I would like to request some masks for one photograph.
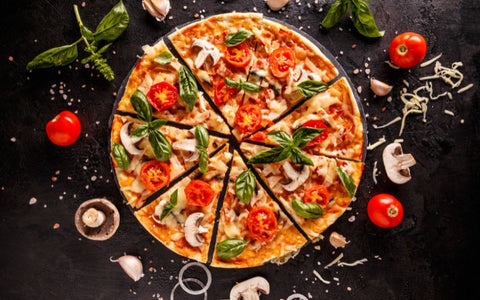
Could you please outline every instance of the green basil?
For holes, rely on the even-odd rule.
[[[347,11],[348,5],[348,0],[337,0],[337,1],[333,3],[327,14],[322,21],[321,24],[324,28],[328,29],[332,27],[339,22],[342,17],[344,16]]]
[[[293,134],[293,145],[296,147],[301,148],[305,147],[308,143],[325,130],[322,128],[303,127],[299,127]]]
[[[292,151],[290,158],[295,164],[303,165],[307,165],[314,166],[314,164],[312,160],[308,157],[303,154],[299,148],[293,148]]]
[[[292,138],[286,132],[282,131],[274,131],[276,132],[267,133],[267,136],[282,146],[288,146],[293,144]]]
[[[306,80],[297,85],[298,90],[306,97],[311,97],[316,95],[327,90],[328,89],[328,85],[322,82],[313,80]]]
[[[114,6],[104,17],[98,25],[95,32],[93,34],[96,41],[102,41],[100,40],[108,41],[112,41],[117,39],[126,29],[128,25],[129,21],[129,16],[127,11],[122,1],[120,0],[119,3]]]
[[[143,124],[141,125],[140,125],[133,131],[131,135],[132,137],[136,137],[138,138],[146,136],[149,132],[149,128],[148,124]]]
[[[202,173],[205,174],[207,170],[208,164],[208,153],[206,148],[199,145],[197,145],[196,148],[199,153],[199,167]]]
[[[161,65],[166,65],[170,64],[173,58],[173,56],[170,52],[166,51],[164,51],[158,55],[154,60],[157,63]]]
[[[266,151],[260,153],[251,158],[248,162],[248,164],[265,164],[277,162],[282,161],[290,157],[291,155],[291,150],[290,146],[285,148],[280,146],[281,147],[276,147]]]
[[[151,122],[152,118],[152,110],[150,105],[144,93],[137,89],[132,94],[130,101],[139,118],[144,121],[147,122]]]
[[[378,37],[382,37],[384,34],[384,32],[380,32],[378,29],[371,11],[366,2],[362,0],[350,0],[350,12],[354,25],[359,32],[364,36],[373,38]]]
[[[342,183],[347,191],[350,197],[354,197],[353,196],[355,193],[356,189],[356,185],[352,177],[348,174],[342,169],[340,167],[336,167],[336,169],[337,173],[340,178]]]
[[[112,44],[110,43],[108,44],[107,44],[93,54],[81,60],[81,63],[84,64],[85,64],[91,61],[95,61],[95,59],[97,59],[99,55],[100,54],[104,53]]]
[[[72,44],[70,45],[66,45],[50,49],[38,55],[31,61],[27,64],[26,69],[29,70],[44,68],[63,66],[67,65],[75,61],[78,56],[78,50],[76,44]]]
[[[254,35],[253,33],[247,30],[240,30],[240,31],[233,33],[228,34],[226,37],[225,42],[228,47],[230,47],[238,45],[250,37],[253,37]]]
[[[323,216],[324,212],[323,208],[317,203],[305,203],[301,201],[294,199],[292,202],[292,207],[296,214],[306,219],[317,219]]]
[[[184,65],[180,66],[178,77],[179,75],[180,96],[188,107],[191,112],[194,107],[196,102],[198,89],[196,81],[189,69],[188,70]]]
[[[238,82],[234,80],[227,77],[227,78],[224,79],[225,84],[229,87],[236,88],[238,89],[238,91],[244,90],[246,92],[251,93],[255,93],[261,91],[261,87],[257,84],[252,82],[247,82],[249,81],[244,82],[241,80]]]
[[[169,215],[173,210],[176,207],[178,199],[178,189],[176,189],[172,194],[170,197],[170,202],[166,205],[161,214],[160,219],[161,221]]]
[[[209,144],[209,134],[205,127],[200,124],[196,126],[195,131],[195,138],[197,142],[197,145],[207,148]]]
[[[217,247],[217,256],[222,260],[228,260],[237,256],[244,251],[248,243],[245,241],[241,239],[237,238],[232,238],[225,240],[218,243],[216,249]]]
[[[244,203],[248,205],[249,204],[255,190],[256,186],[256,182],[255,177],[252,171],[251,170],[247,170],[240,173],[235,182],[235,188],[236,196]]]
[[[148,126],[149,126],[149,129],[154,130],[156,130],[168,123],[168,121],[163,119],[158,119],[151,121]]]
[[[163,162],[169,160],[172,154],[172,151],[171,146],[168,140],[167,139],[160,131],[156,130],[151,130],[149,134],[149,141],[152,147],[153,152],[156,159]]]
[[[112,153],[118,167],[125,170],[126,169],[130,166],[130,159],[126,150],[123,145],[115,143],[113,143],[112,146]]]
[[[240,91],[241,84],[238,82],[234,80],[227,77],[224,80],[226,86],[239,89]]]

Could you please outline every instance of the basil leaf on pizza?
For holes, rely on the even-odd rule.
[[[166,138],[160,131],[156,130],[151,130],[148,137],[155,157],[158,161],[164,162],[169,160],[172,154],[172,150],[169,142]]]
[[[292,139],[286,132],[279,130],[281,131],[270,132],[272,133],[267,133],[267,136],[282,146],[287,146],[292,145],[293,140]]]
[[[302,82],[297,85],[298,90],[306,97],[311,97],[327,90],[328,89],[328,85],[322,82],[313,80],[307,80]]]
[[[203,147],[208,147],[209,141],[209,134],[205,127],[202,125],[200,124],[196,126],[195,131],[195,138],[197,142],[197,144]]]
[[[129,168],[128,167],[130,166],[130,162],[131,162],[127,152],[123,145],[115,143],[113,143],[112,146],[112,153],[118,167],[124,170]]]
[[[317,203],[313,202],[309,203],[305,203],[296,199],[295,198],[292,202],[292,207],[296,214],[306,219],[317,219],[323,216],[324,212],[323,208]]]
[[[151,130],[156,130],[165,125],[169,121],[162,119],[158,119],[151,121],[148,125]]]
[[[324,129],[323,128],[303,127],[299,127],[293,134],[293,146],[300,148],[304,148],[307,144],[321,133],[322,133]]]
[[[248,243],[245,241],[241,239],[237,238],[232,238],[222,241],[217,244],[217,256],[222,260],[227,260],[237,256],[242,253]]]
[[[140,119],[146,122],[151,122],[152,118],[152,110],[150,105],[144,93],[137,89],[132,94],[130,101],[135,111]]]
[[[148,135],[149,131],[149,127],[148,124],[141,124],[143,125],[139,125],[132,133],[131,136],[134,137],[140,138],[145,136]]]
[[[178,189],[176,189],[172,194],[170,197],[170,201],[165,207],[162,212],[160,216],[160,219],[161,221],[169,215],[173,210],[176,207],[178,199]]]
[[[340,178],[342,183],[347,191],[350,197],[353,197],[354,194],[356,189],[356,185],[352,177],[342,169],[340,167],[336,167],[336,169],[337,173]]]
[[[252,93],[256,93],[260,91],[261,91],[261,87],[257,84],[252,82],[247,82],[249,81],[244,82],[241,80],[238,82],[228,77],[224,79],[224,81],[226,86],[239,89],[237,90],[239,91],[244,90],[245,92]]]
[[[164,51],[158,55],[154,60],[157,63],[161,65],[166,65],[170,64],[173,58],[173,56],[170,52],[166,51]]]
[[[194,77],[189,69],[182,65],[179,70],[178,75],[179,79],[180,93],[179,91],[180,96],[187,106],[191,112],[195,105],[198,91],[198,87],[196,81]]]
[[[232,47],[238,45],[246,40],[247,38],[252,37],[255,35],[251,32],[247,30],[240,30],[240,31],[233,33],[228,34],[226,37],[225,42],[228,47]]]
[[[293,148],[292,151],[290,158],[291,159],[293,163],[301,165],[307,165],[314,166],[314,164],[312,160],[308,157],[303,154],[300,149],[296,148]]]
[[[256,182],[255,177],[253,173],[250,169],[247,170],[240,173],[235,182],[235,190],[237,198],[239,198],[243,203],[248,204],[249,204],[255,190],[256,186]]]
[[[281,147],[276,147],[266,151],[260,153],[251,158],[248,162],[248,164],[265,164],[277,162],[282,161],[290,157],[291,155],[291,150],[289,147],[285,148],[280,146]]]

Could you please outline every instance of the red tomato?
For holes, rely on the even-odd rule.
[[[322,128],[325,130],[312,140],[306,145],[307,147],[312,146],[318,145],[319,144],[328,137],[328,131],[327,127],[323,121],[321,120],[309,120],[302,125],[302,127]]]
[[[204,207],[209,205],[213,201],[215,194],[215,192],[209,184],[201,180],[194,180],[189,183],[185,189],[185,194],[189,205],[200,206]]]
[[[261,111],[259,107],[255,105],[243,105],[237,110],[234,122],[238,128],[242,133],[249,133],[253,132],[261,127],[262,115]]]
[[[414,66],[420,63],[424,58],[426,54],[427,48],[425,39],[420,35],[416,33],[410,32],[405,32],[395,37],[391,43],[389,50],[389,55],[392,62],[399,67],[404,68],[409,68]]]
[[[177,88],[169,83],[164,81],[153,85],[150,89],[146,95],[149,103],[153,107],[158,111],[163,111],[168,109],[174,105],[177,101],[178,93]]]
[[[235,67],[246,67],[250,62],[252,58],[252,55],[248,46],[244,41],[240,44],[232,47],[227,47],[226,50],[225,57],[229,64],[230,64]]]
[[[393,196],[389,194],[378,194],[370,199],[368,203],[367,209],[368,215],[371,221],[376,225],[383,228],[387,228],[394,227],[400,224],[403,218],[403,207],[401,203]]]
[[[225,82],[222,80],[215,84],[214,95],[214,100],[216,104],[220,106],[221,105],[230,102],[231,99],[234,99],[238,91],[237,88],[234,88],[226,86]]]
[[[326,186],[322,185],[317,185],[305,190],[303,202],[306,203],[315,203],[319,204],[322,208],[326,208],[329,202],[330,198],[330,194]]]
[[[153,192],[169,184],[170,182],[170,169],[169,165],[163,162],[160,162],[156,160],[150,160],[143,165],[140,172],[140,178],[145,187],[150,191]]]
[[[278,224],[277,219],[273,211],[268,207],[254,207],[249,213],[247,220],[247,224],[248,230],[251,236],[255,239],[259,241],[267,241],[272,239],[278,229]]]
[[[77,116],[73,113],[69,111],[62,111],[46,124],[46,131],[47,135],[51,142],[58,146],[68,146],[74,143],[78,138],[81,132],[81,125],[79,120]]]
[[[264,132],[259,132],[253,135],[248,138],[247,139],[247,140],[257,142],[261,142],[265,141],[268,137]]]
[[[278,78],[282,78],[287,76],[290,68],[295,68],[295,54],[290,48],[284,47],[280,47],[272,52],[269,58],[269,66],[271,71],[274,76]]]

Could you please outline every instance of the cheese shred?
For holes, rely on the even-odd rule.
[[[421,81],[435,79],[441,79],[453,88],[459,87],[463,79],[463,74],[457,69],[464,66],[462,62],[453,62],[451,68],[442,66],[440,62],[436,61],[434,69],[434,74],[430,76],[421,77],[420,79]]]
[[[326,269],[340,261],[343,257],[343,253],[339,253],[341,254],[331,262],[324,267]]]
[[[370,145],[370,143],[367,147],[367,150],[372,150],[384,143],[386,142],[385,136],[383,136],[383,137],[379,139],[376,143]]]
[[[460,94],[472,88],[474,85],[475,84],[471,83],[470,84],[458,90],[457,93]]]
[[[326,284],[330,284],[331,282],[322,278],[320,274],[315,270],[313,270],[313,274],[321,281]]]
[[[362,264],[368,261],[368,259],[366,258],[362,258],[364,259],[361,259],[351,263],[340,262],[339,261],[338,266],[342,267],[344,266],[351,267]]]
[[[400,117],[398,117],[389,122],[383,125],[377,126],[379,125],[373,124],[373,126],[376,130],[377,129],[385,128],[397,122],[402,120],[402,118]]]
[[[439,54],[439,55],[421,64],[420,67],[426,67],[430,65],[439,59],[442,55],[442,53]]]
[[[377,168],[377,161],[374,162],[372,177],[375,184],[377,184],[378,169]]]
[[[444,112],[445,114],[453,116],[455,115],[452,111],[445,109]]]

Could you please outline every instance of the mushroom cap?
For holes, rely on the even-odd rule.
[[[244,281],[237,284],[231,289],[230,296],[230,300],[249,299],[255,299],[255,300],[259,299],[258,292],[259,291],[264,294],[268,295],[270,291],[270,287],[269,283],[265,278],[260,276],[257,276]]]
[[[310,169],[307,165],[303,165],[301,170],[298,172],[294,169],[288,161],[286,161],[283,165],[283,167],[287,176],[292,180],[290,183],[286,184],[282,184],[282,187],[286,190],[291,192],[296,190],[299,187],[309,178],[310,174]]]
[[[205,232],[205,228],[203,228],[200,224],[204,217],[204,214],[200,212],[196,212],[189,215],[186,220],[184,226],[185,238],[189,244],[193,247],[201,247],[204,243],[204,238],[199,234]]]
[[[119,212],[115,206],[109,200],[102,198],[97,198],[86,201],[80,205],[76,212],[74,219],[77,230],[85,237],[89,239],[94,240],[100,241],[109,239],[115,233],[119,226],[120,218]],[[91,208],[95,209],[103,212],[106,218],[104,222],[101,226],[94,228],[89,227],[83,222],[82,217],[85,212]]]
[[[411,154],[404,154],[400,143],[391,143],[385,147],[382,155],[383,161],[388,178],[393,182],[397,184],[403,184],[411,180],[411,176],[409,168],[417,163],[414,158]]]

